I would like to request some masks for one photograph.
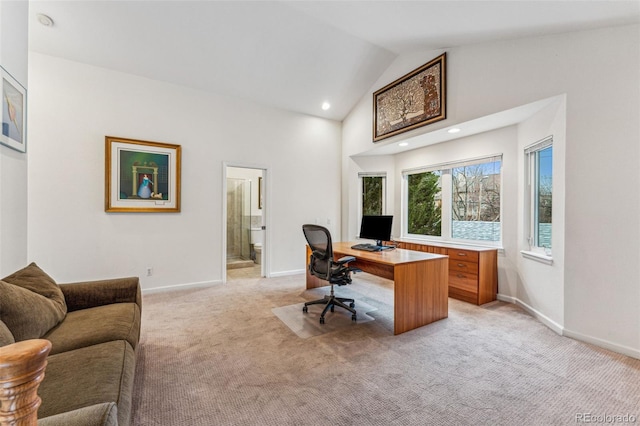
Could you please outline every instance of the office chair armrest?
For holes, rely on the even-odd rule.
[[[353,256],[345,256],[341,258],[334,262],[336,264],[342,265],[349,262],[355,261],[357,259]]]

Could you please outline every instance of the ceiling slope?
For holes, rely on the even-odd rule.
[[[639,22],[640,2],[634,1],[292,1],[144,1],[30,1],[30,50],[71,60],[206,91],[247,99],[268,106],[338,120],[342,120],[362,97],[372,90],[372,86],[398,55],[414,51],[447,48],[468,44]],[[36,13],[45,13],[55,21],[51,28],[38,25]],[[324,112],[320,106],[326,101],[333,106]]]

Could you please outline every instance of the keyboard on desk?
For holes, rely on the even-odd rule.
[[[351,246],[352,249],[359,250],[374,252],[379,251],[383,248],[382,247],[370,244],[363,243],[365,244],[358,244]]]

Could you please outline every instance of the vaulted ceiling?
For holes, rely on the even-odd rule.
[[[269,106],[337,120],[343,119],[398,55],[419,50],[442,49],[500,39],[508,39],[640,22],[640,1],[276,1],[139,1],[30,1],[29,48],[33,51],[193,88],[246,99]],[[37,14],[47,14],[55,24],[48,27],[38,24]],[[324,112],[320,105],[327,100],[333,106]]]

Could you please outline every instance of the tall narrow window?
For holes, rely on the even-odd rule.
[[[383,215],[385,210],[386,175],[382,173],[370,174],[361,173],[360,176],[361,180],[362,200],[361,210],[363,215]]]
[[[529,214],[529,229],[528,242],[532,249],[544,250],[545,254],[550,254],[552,245],[552,223],[553,179],[553,154],[552,137],[549,137],[525,149],[525,154],[527,158],[528,170]]]
[[[437,170],[435,171],[429,171],[407,175],[408,214],[407,219],[407,230],[409,234],[413,234],[431,236],[441,236],[442,232],[442,185],[441,183],[442,171]]]

